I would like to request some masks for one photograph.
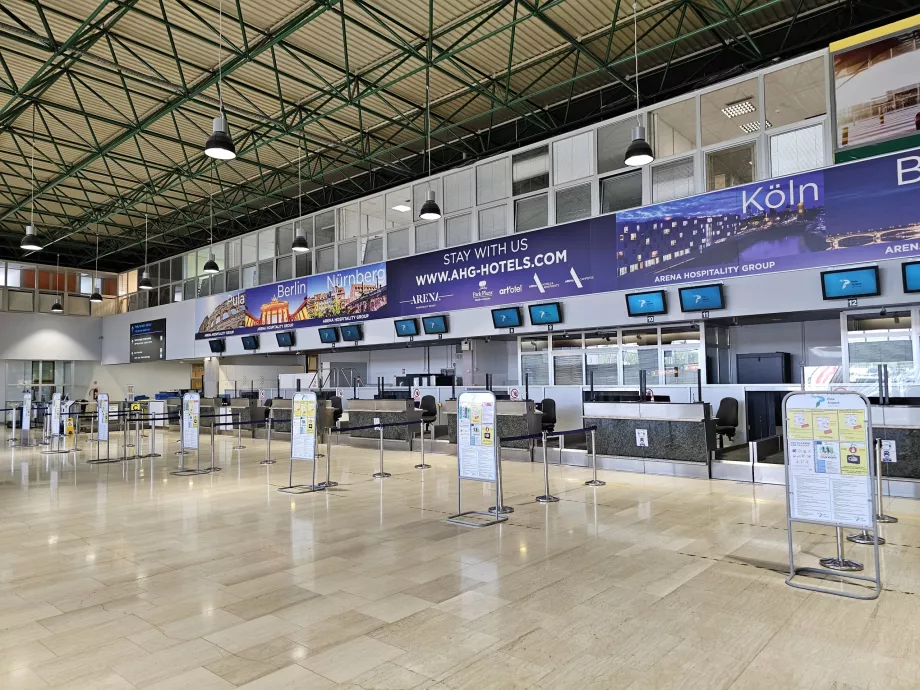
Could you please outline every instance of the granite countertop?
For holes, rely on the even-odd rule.
[[[631,417],[620,415],[615,416],[601,415],[582,415],[581,419],[612,419],[627,420],[642,421],[687,422],[706,422],[705,418],[678,418],[656,417]]]

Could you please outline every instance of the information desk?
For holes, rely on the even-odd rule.
[[[711,452],[715,447],[715,421],[711,415],[710,403],[626,402],[584,403],[584,426],[597,426],[596,439],[597,455],[658,460],[708,464]]]
[[[541,413],[535,409],[535,401],[512,401],[498,400],[496,404],[497,428],[501,446],[511,448],[529,449],[534,441],[529,440],[505,441],[504,438],[534,434],[539,434],[541,430]],[[442,403],[441,412],[446,416],[448,428],[449,443],[457,444],[457,400],[449,400]]]
[[[421,423],[422,411],[415,408],[414,400],[348,400],[349,428],[373,425],[377,419],[380,424],[386,424],[411,421]],[[390,440],[409,441],[412,434],[417,434],[419,429],[417,425],[383,427],[384,439]],[[379,438],[380,431],[372,428],[349,431],[350,436],[358,438]]]

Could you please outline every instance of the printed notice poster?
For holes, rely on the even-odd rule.
[[[109,441],[109,395],[104,393],[99,393],[97,400],[97,441]]]
[[[893,463],[897,462],[896,442],[893,440],[881,440],[881,462],[886,463]]]
[[[62,397],[61,393],[54,393],[52,397],[51,428],[51,435],[56,436],[60,435],[61,429]]]
[[[292,459],[315,460],[316,446],[316,418],[317,402],[315,393],[296,393],[293,400],[292,425],[291,455]]]
[[[194,392],[190,392],[183,395],[183,419],[182,426],[183,448],[188,449],[199,449],[200,395]]]
[[[785,446],[788,474],[788,497],[791,519],[826,523],[855,527],[873,527],[872,485],[870,468],[872,444],[865,399],[856,393],[798,393],[788,396],[785,402]]]
[[[459,478],[487,482],[496,482],[497,470],[497,445],[495,419],[495,402],[491,393],[462,393],[458,402],[457,441],[459,472]]]
[[[31,392],[25,392],[23,396],[23,405],[21,421],[22,425],[21,427],[23,431],[29,431],[31,424],[31,418],[32,396]]]

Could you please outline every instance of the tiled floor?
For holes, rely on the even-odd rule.
[[[466,690],[526,688],[630,689],[707,689],[907,690],[920,684],[920,502],[893,499],[887,509],[902,522],[886,528],[882,559],[885,592],[877,602],[861,602],[796,590],[784,584],[787,555],[784,502],[781,488],[602,471],[607,487],[587,488],[585,469],[552,467],[551,486],[563,501],[545,506],[532,500],[543,492],[541,465],[504,463],[506,501],[517,509],[505,525],[474,529],[445,523],[456,504],[456,459],[428,454],[433,470],[413,470],[417,455],[387,452],[388,480],[371,479],[378,458],[373,451],[334,446],[332,475],[341,485],[328,492],[294,496],[276,491],[288,481],[288,462],[263,467],[264,442],[247,440],[247,450],[233,451],[230,437],[219,438],[222,473],[176,478],[173,436],[167,457],[123,464],[87,465],[87,455],[43,456],[34,449],[0,451],[0,689],[60,688],[90,690],[137,688],[191,690],[312,688]],[[829,531],[806,526],[798,535],[803,563],[834,551]],[[464,482],[464,504],[479,509],[493,504],[490,486]],[[295,481],[306,481],[309,465],[297,464]],[[868,562],[871,553],[854,546],[849,555]],[[287,455],[287,443],[275,443],[275,458]]]

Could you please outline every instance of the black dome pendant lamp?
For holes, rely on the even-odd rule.
[[[641,123],[639,112],[640,103],[639,88],[638,47],[637,18],[637,4],[634,0],[634,40],[636,109],[637,124],[632,130],[632,140],[626,152],[624,161],[627,166],[634,167],[641,167],[654,161],[654,153],[646,138],[646,129]]]
[[[302,224],[302,177],[301,173],[302,159],[300,146],[298,146],[298,217],[297,226],[291,248],[293,253],[300,254],[304,254],[309,252],[310,248],[306,238],[306,234]]]
[[[145,267],[141,279],[138,284],[138,288],[141,290],[152,290],[154,286],[149,276],[149,268],[147,250],[148,252],[148,229],[147,214],[145,214],[145,240],[144,244],[145,254]]]
[[[236,156],[236,149],[230,134],[226,115],[224,111],[222,97],[222,2],[219,2],[219,32],[218,55],[218,81],[217,85],[219,108],[219,115],[213,120],[212,133],[205,144],[205,153],[208,157],[218,160],[233,160]]]
[[[433,221],[441,218],[442,214],[435,198],[435,190],[431,189],[431,139],[430,116],[430,78],[431,42],[433,26],[433,15],[429,12],[429,26],[427,51],[428,63],[426,67],[426,145],[429,188],[427,192],[427,197],[419,213],[419,219],[427,221]]]

